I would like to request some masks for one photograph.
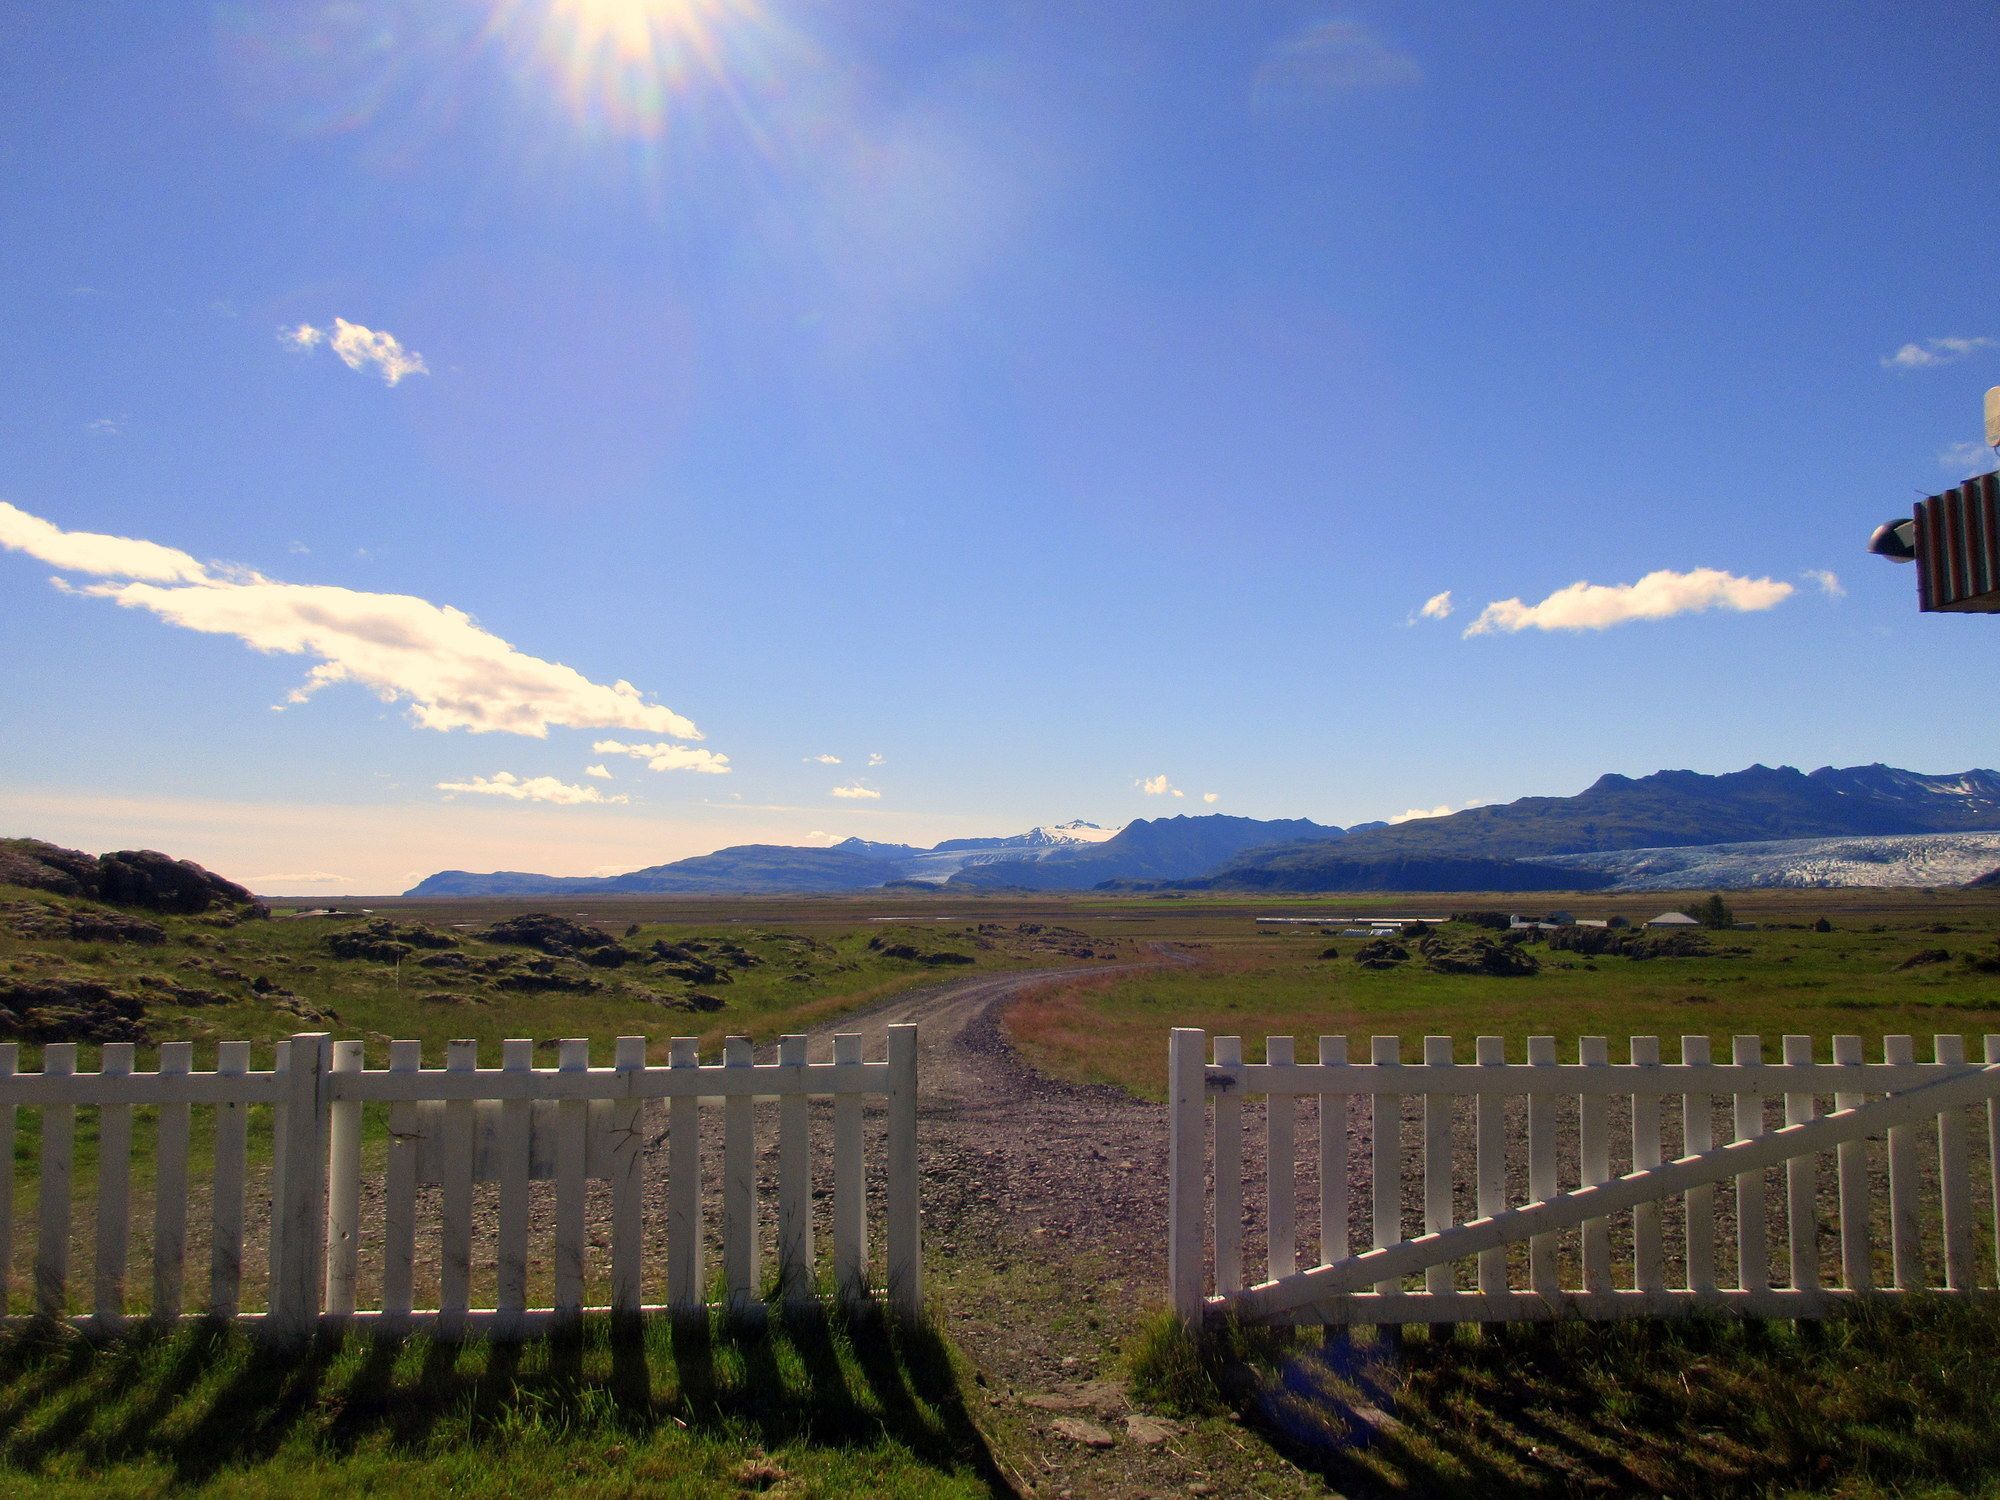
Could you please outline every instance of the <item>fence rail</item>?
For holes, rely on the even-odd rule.
[[[787,1301],[811,1296],[816,1285],[810,1100],[831,1100],[831,1268],[836,1295],[848,1303],[872,1296],[864,1106],[879,1098],[886,1111],[885,1292],[892,1310],[913,1318],[921,1305],[915,1026],[889,1026],[885,1059],[864,1062],[859,1035],[835,1036],[832,1061],[809,1062],[805,1036],[782,1037],[775,1062],[755,1063],[748,1038],[727,1038],[720,1063],[701,1063],[695,1038],[673,1038],[666,1066],[647,1065],[645,1037],[619,1037],[611,1067],[591,1066],[587,1040],[561,1041],[556,1068],[535,1067],[531,1041],[505,1041],[500,1068],[479,1068],[476,1042],[450,1042],[442,1068],[423,1068],[420,1042],[393,1041],[386,1069],[365,1069],[363,1044],[308,1032],[277,1043],[274,1069],[251,1070],[249,1042],[221,1042],[214,1071],[195,1072],[190,1042],[163,1044],[155,1072],[135,1072],[132,1044],[104,1044],[97,1073],[78,1072],[75,1043],[45,1045],[40,1073],[20,1073],[17,1044],[0,1044],[0,1312],[12,1305],[18,1111],[39,1110],[39,1174],[34,1196],[33,1317],[68,1319],[79,1109],[96,1113],[95,1263],[90,1312],[73,1319],[96,1331],[114,1331],[127,1321],[134,1107],[155,1108],[151,1320],[181,1318],[187,1274],[191,1109],[213,1109],[208,1288],[201,1315],[245,1322],[292,1339],[321,1326],[355,1323],[520,1336],[594,1311],[686,1313],[707,1306],[702,1153],[704,1102],[721,1105],[720,1276],[726,1306],[746,1308],[761,1292],[755,1103],[776,1101],[775,1291]],[[665,1302],[646,1302],[645,1107],[664,1102],[668,1140]],[[475,1191],[482,1182],[498,1185],[494,1307],[472,1308]],[[590,1184],[603,1183],[610,1196],[610,1303],[586,1308]],[[268,1208],[268,1311],[241,1308],[247,1207]],[[363,1109],[386,1106],[388,1141],[377,1212],[363,1223]],[[438,1306],[415,1308],[420,1204],[437,1200]],[[272,1138],[268,1189],[249,1187],[249,1109],[269,1105]],[[531,1242],[531,1183],[553,1184],[553,1223],[544,1264]],[[379,1236],[380,1304],[358,1307],[362,1241]],[[529,1306],[531,1272],[546,1263],[553,1269],[551,1303]]]
[[[1226,1311],[1250,1320],[1391,1323],[1653,1315],[1703,1306],[1768,1316],[1816,1316],[1854,1297],[1893,1290],[1981,1291],[1974,1239],[1989,1238],[1994,1279],[2000,1280],[2000,1034],[1984,1038],[1984,1064],[1967,1062],[1964,1037],[1937,1036],[1932,1061],[1917,1063],[1911,1037],[1885,1037],[1881,1063],[1865,1063],[1859,1037],[1834,1037],[1828,1062],[1816,1061],[1811,1037],[1785,1036],[1780,1063],[1765,1063],[1761,1037],[1735,1037],[1729,1063],[1714,1062],[1707,1037],[1683,1037],[1680,1063],[1661,1063],[1658,1038],[1632,1037],[1627,1062],[1612,1065],[1605,1037],[1580,1038],[1576,1063],[1557,1063],[1553,1037],[1529,1037],[1525,1063],[1507,1062],[1502,1037],[1478,1037],[1472,1063],[1455,1062],[1451,1037],[1425,1037],[1422,1063],[1403,1062],[1401,1038],[1374,1037],[1368,1062],[1349,1062],[1345,1037],[1319,1038],[1317,1063],[1296,1063],[1293,1038],[1268,1038],[1264,1063],[1244,1063],[1239,1039],[1182,1029],[1170,1041],[1169,1283],[1176,1311],[1191,1319]],[[1245,1097],[1263,1098],[1266,1274],[1252,1286],[1244,1276]],[[1301,1270],[1297,1214],[1302,1190],[1318,1214],[1319,1260]],[[1318,1117],[1317,1148],[1309,1167],[1296,1143],[1301,1101]],[[1350,1226],[1365,1195],[1370,1248],[1350,1254]],[[1366,1159],[1350,1140],[1349,1111],[1365,1117]],[[1719,1284],[1717,1261],[1733,1249],[1736,1285]],[[1668,1116],[1678,1117],[1679,1154],[1668,1160]],[[1880,1239],[1887,1239],[1886,1285],[1874,1264]],[[1823,1263],[1823,1238],[1837,1239],[1837,1265]],[[1718,1146],[1714,1125],[1723,1108],[1730,1138]],[[1212,1100],[1213,1213],[1207,1191]],[[1873,1160],[1867,1142],[1887,1137],[1884,1159]],[[1413,1182],[1406,1131],[1418,1138]],[[1781,1166],[1784,1181],[1771,1193],[1766,1174]],[[1975,1194],[1974,1154],[1986,1158]],[[1976,1224],[1981,1195],[1989,1231]]]

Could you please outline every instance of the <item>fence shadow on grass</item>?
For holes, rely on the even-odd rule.
[[[1644,1493],[1756,1494],[1786,1485],[1907,1484],[1976,1487],[2000,1477],[2000,1400],[1989,1370],[2000,1324],[1996,1310],[1915,1299],[1903,1308],[1872,1308],[1822,1323],[1769,1323],[1712,1319],[1673,1323],[1510,1327],[1484,1333],[1448,1330],[1377,1340],[1330,1330],[1324,1334],[1237,1336],[1207,1365],[1217,1393],[1288,1456],[1345,1495],[1364,1496]]]
[[[523,1442],[631,1443],[709,1437],[773,1451],[792,1446],[871,1449],[890,1443],[931,1468],[973,1479],[995,1496],[1013,1493],[962,1401],[949,1350],[935,1333],[863,1313],[852,1318],[799,1309],[737,1319],[590,1321],[569,1333],[522,1343],[445,1343],[426,1337],[323,1336],[300,1349],[267,1348],[225,1328],[197,1324],[169,1334],[141,1330],[99,1345],[68,1329],[31,1329],[0,1339],[0,1473],[33,1476],[59,1456],[66,1470],[139,1462],[164,1467],[185,1485],[298,1448],[337,1458],[363,1450],[418,1456]]]

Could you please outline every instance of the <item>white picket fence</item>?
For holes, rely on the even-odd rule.
[[[1883,1291],[1979,1292],[1971,1135],[1983,1133],[1994,1273],[2000,1279],[2000,1034],[1985,1037],[1984,1065],[1967,1063],[1963,1037],[1938,1035],[1932,1062],[1916,1063],[1911,1037],[1885,1037],[1881,1063],[1865,1063],[1859,1037],[1835,1036],[1829,1062],[1816,1061],[1811,1037],[1785,1036],[1781,1064],[1764,1063],[1760,1037],[1735,1037],[1731,1063],[1712,1062],[1708,1037],[1683,1037],[1679,1064],[1661,1064],[1658,1038],[1632,1037],[1628,1063],[1610,1064],[1604,1037],[1581,1037],[1575,1064],[1559,1064],[1553,1037],[1529,1037],[1525,1063],[1506,1061],[1503,1038],[1479,1036],[1472,1064],[1454,1062],[1451,1037],[1425,1037],[1422,1063],[1402,1062],[1400,1038],[1374,1037],[1368,1063],[1349,1062],[1345,1037],[1320,1037],[1317,1063],[1296,1063],[1292,1037],[1268,1038],[1265,1063],[1243,1063],[1240,1037],[1216,1036],[1211,1061],[1204,1031],[1176,1028],[1170,1042],[1169,1278],[1174,1309],[1190,1321],[1227,1313],[1248,1321],[1380,1324],[1649,1316],[1707,1306],[1760,1316],[1813,1317],[1856,1297]],[[1244,1268],[1244,1101],[1263,1097],[1267,1193],[1265,1275],[1247,1285]],[[1366,1192],[1372,1249],[1351,1254],[1349,1107],[1352,1099],[1369,1118]],[[1422,1233],[1405,1236],[1404,1100],[1419,1099]],[[1732,1186],[1737,1285],[1718,1286],[1718,1185]],[[1317,1185],[1319,1260],[1301,1267],[1297,1221],[1301,1189]],[[1300,1162],[1296,1123],[1300,1099],[1316,1099],[1320,1124],[1314,1170]],[[1890,1275],[1886,1288],[1875,1274],[1876,1219],[1886,1218]],[[1837,1280],[1823,1276],[1822,1220],[1837,1232]],[[1680,1156],[1667,1160],[1662,1104],[1680,1116]],[[1721,1099],[1731,1103],[1734,1140],[1716,1145],[1713,1112]],[[1820,1155],[1834,1153],[1831,1202],[1822,1202]],[[1213,1101],[1213,1238],[1205,1183]],[[1559,1139],[1574,1133],[1574,1172],[1560,1171]],[[1868,1141],[1886,1136],[1886,1173],[1872,1168]],[[1766,1171],[1784,1166],[1776,1211],[1767,1199]],[[1781,1099],[1784,1125],[1767,1128],[1766,1108]],[[1525,1164],[1525,1193],[1510,1193],[1507,1179]],[[1630,1136],[1613,1142],[1614,1105]],[[1613,1177],[1613,1148],[1631,1170]],[[1508,1248],[1526,1242],[1525,1267]],[[1935,1138],[1934,1176],[1924,1159]],[[1886,1178],[1886,1216],[1876,1190]]]
[[[76,1044],[46,1045],[39,1074],[19,1072],[17,1044],[0,1045],[0,1311],[11,1305],[17,1111],[41,1110],[33,1285],[36,1318],[68,1318],[77,1110],[98,1112],[93,1310],[74,1320],[94,1331],[116,1331],[125,1321],[134,1107],[155,1105],[151,1319],[167,1323],[184,1315],[192,1108],[214,1109],[209,1285],[202,1316],[236,1320],[293,1340],[322,1326],[355,1324],[520,1337],[589,1312],[688,1312],[707,1306],[701,1161],[704,1102],[720,1102],[722,1119],[721,1268],[727,1306],[746,1308],[760,1293],[755,1101],[777,1100],[776,1288],[787,1301],[810,1296],[815,1285],[810,1099],[832,1099],[832,1276],[837,1295],[848,1303],[871,1297],[863,1108],[871,1097],[886,1102],[885,1297],[898,1316],[917,1317],[921,1302],[914,1025],[889,1026],[885,1060],[864,1062],[859,1035],[835,1036],[832,1061],[808,1062],[805,1036],[782,1037],[776,1062],[755,1064],[748,1038],[727,1038],[721,1063],[701,1064],[695,1038],[672,1039],[668,1066],[647,1066],[645,1037],[619,1037],[612,1067],[591,1067],[587,1040],[562,1040],[556,1068],[535,1068],[530,1040],[506,1040],[500,1068],[479,1068],[475,1041],[450,1042],[443,1069],[422,1067],[420,1042],[393,1041],[387,1069],[364,1069],[363,1043],[304,1033],[277,1044],[273,1070],[251,1070],[249,1042],[221,1042],[214,1071],[194,1071],[190,1042],[163,1044],[156,1071],[136,1072],[131,1044],[105,1044],[98,1073],[78,1073]],[[242,1312],[248,1110],[272,1108],[268,1311]],[[645,1113],[654,1100],[665,1102],[668,1150],[665,1303],[645,1301]],[[588,1185],[608,1183],[611,1218],[609,1307],[585,1308]],[[475,1183],[497,1182],[496,1306],[472,1309]],[[377,1223],[362,1223],[362,1110],[386,1104],[389,1141]],[[413,1308],[420,1187],[437,1188],[438,1306]],[[380,1306],[357,1307],[361,1240],[380,1233]],[[530,1183],[554,1183],[552,1244],[530,1245]],[[552,1253],[553,1303],[529,1307],[530,1269]]]

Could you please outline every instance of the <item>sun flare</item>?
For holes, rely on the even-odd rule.
[[[762,23],[753,0],[515,0],[496,13],[496,28],[529,39],[534,54],[581,125],[625,135],[658,136],[669,130],[674,101],[698,87],[719,85],[731,93]]]

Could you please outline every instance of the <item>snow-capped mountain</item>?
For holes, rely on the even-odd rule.
[[[1032,863],[1061,853],[1108,842],[1122,832],[1079,819],[1060,824],[1039,826],[1023,834],[1002,837],[948,840],[927,851],[914,851],[909,858],[902,879],[941,884],[966,869],[992,864]]]

